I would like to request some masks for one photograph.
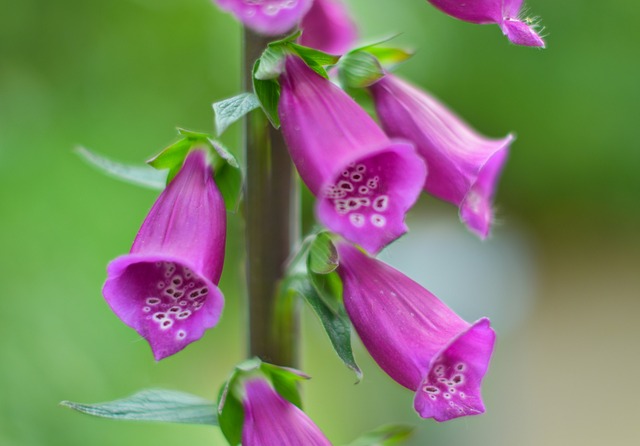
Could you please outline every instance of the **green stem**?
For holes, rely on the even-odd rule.
[[[249,350],[251,355],[278,365],[298,367],[298,314],[294,298],[277,302],[278,283],[284,274],[287,260],[299,237],[299,190],[291,161],[281,133],[273,128],[262,111],[257,109],[246,118],[245,138],[246,181],[245,186],[246,252],[246,270],[249,308]],[[253,65],[271,39],[265,38],[245,29],[244,36],[244,75],[245,89],[250,92],[252,88],[251,74]]]

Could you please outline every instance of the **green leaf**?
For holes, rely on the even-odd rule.
[[[297,384],[299,381],[309,379],[309,377],[297,370],[262,362],[261,369],[270,379],[276,391],[284,398],[301,409],[302,407],[302,399]]]
[[[242,434],[242,428],[244,420],[244,409],[242,403],[232,390],[238,377],[237,370],[232,373],[232,374],[221,390],[218,403],[218,418],[220,429],[231,446],[240,445]]]
[[[413,52],[399,48],[383,47],[373,45],[362,49],[362,50],[376,57],[381,65],[392,67],[407,60],[413,56]]]
[[[308,261],[308,266],[310,271],[319,274],[328,274],[332,272],[337,268],[339,259],[337,251],[332,241],[330,233],[326,231],[324,231],[317,234],[310,246]]]
[[[61,405],[83,413],[99,417],[126,420],[150,421],[189,424],[200,424],[217,426],[218,422],[214,403],[193,395],[176,391],[155,389],[141,391],[127,398],[105,403],[89,404],[82,404],[62,400]]]
[[[209,139],[211,145],[223,161],[215,166],[215,182],[223,197],[225,204],[227,210],[234,213],[238,210],[242,195],[243,189],[243,176],[238,162],[228,149],[217,140]]]
[[[259,58],[254,65],[253,74],[253,84],[254,92],[259,101],[262,108],[272,125],[277,129],[280,127],[280,121],[278,115],[278,106],[280,95],[280,86],[278,82],[272,79],[266,80],[256,79],[255,74],[259,69],[261,62]]]
[[[260,63],[257,70],[254,73],[254,78],[261,80],[277,79],[284,70],[284,59],[287,53],[287,47],[284,45],[273,46],[269,45],[262,54],[259,59]]]
[[[189,137],[185,137],[167,147],[147,162],[151,166],[159,170],[168,169],[167,183],[171,181],[179,171],[183,164],[184,160],[192,146],[194,142]]]
[[[289,43],[288,46],[290,48],[303,59],[303,60],[313,71],[327,79],[329,78],[324,66],[336,64],[340,58],[340,56],[331,55],[318,50],[293,43]]]
[[[222,135],[227,128],[251,111],[259,107],[260,103],[254,93],[243,93],[236,96],[217,102],[213,104],[214,120],[217,136]]]
[[[314,288],[322,300],[334,314],[338,314],[342,306],[342,294],[343,290],[342,286],[342,282],[339,276],[335,271],[328,274],[319,274],[309,271],[309,277]]]
[[[289,287],[304,297],[304,298],[314,311],[320,320],[329,338],[334,349],[345,365],[356,373],[359,382],[362,377],[362,372],[357,364],[353,355],[351,344],[351,324],[343,308],[337,312],[332,311],[327,305],[306,277],[302,275],[298,275],[289,278]]]
[[[407,440],[412,434],[414,430],[413,426],[401,425],[387,425],[378,428],[360,437],[356,440],[347,446],[391,446]]]
[[[134,184],[153,189],[160,190],[164,189],[166,183],[167,173],[158,171],[146,165],[134,166],[117,162],[91,151],[83,147],[77,147],[74,151],[84,160],[104,173],[115,178]]]
[[[340,61],[339,70],[340,83],[347,88],[364,88],[374,83],[385,75],[384,70],[377,59],[373,55],[363,51],[357,51],[346,54]]]

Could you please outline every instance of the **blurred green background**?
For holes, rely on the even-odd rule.
[[[308,412],[336,445],[348,443],[363,431],[388,422],[405,422],[419,426],[411,445],[445,446],[471,441],[481,445],[640,445],[637,398],[640,391],[640,323],[640,153],[638,141],[640,92],[640,8],[635,0],[589,1],[529,0],[532,15],[540,15],[547,30],[548,49],[543,51],[511,46],[496,26],[476,26],[451,19],[421,0],[347,0],[366,40],[402,32],[397,42],[417,48],[417,56],[399,69],[403,75],[433,92],[485,134],[498,137],[515,130],[517,136],[497,199],[500,222],[491,240],[481,244],[458,223],[455,208],[424,198],[409,217],[412,232],[384,255],[470,320],[489,315],[500,337],[484,390],[488,414],[442,424],[421,420],[412,412],[412,395],[381,373],[358,343],[355,349],[366,376],[359,386],[332,352],[316,320],[305,314],[303,369],[315,378],[304,387]],[[155,364],[146,343],[112,314],[99,293],[108,260],[126,251],[156,194],[100,175],[71,153],[78,143],[122,161],[140,162],[175,139],[175,126],[204,131],[212,130],[211,102],[239,93],[240,28],[230,17],[218,11],[209,0],[0,1],[0,446],[64,445],[225,444],[213,428],[114,422],[90,418],[56,406],[63,399],[85,402],[109,401],[151,386],[184,390],[212,399],[234,364],[244,358],[241,219],[232,214],[222,288],[228,300],[223,321],[200,341],[175,356]],[[227,145],[238,147],[239,127],[224,137]]]

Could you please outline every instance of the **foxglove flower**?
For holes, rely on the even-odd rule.
[[[488,139],[478,134],[463,121],[439,102],[425,92],[392,75],[388,75],[371,87],[376,109],[383,127],[389,136],[411,140],[429,165],[429,175],[424,186],[426,191],[435,196],[459,206],[461,220],[483,239],[488,235],[493,217],[492,200],[502,168],[506,160],[510,144],[514,139],[511,134],[502,139]]]
[[[103,289],[105,299],[116,315],[148,341],[157,361],[177,352],[202,336],[204,331],[217,323],[223,307],[224,298],[217,286],[222,271],[226,231],[226,215],[222,197],[214,182],[205,151],[195,150],[188,155],[182,168],[158,198],[139,230],[129,254],[114,259],[107,267],[108,276]]]
[[[544,47],[545,43],[535,30],[529,18],[521,18],[523,0],[427,0],[432,4],[449,15],[461,20],[478,24],[498,24],[503,32],[513,44],[538,47]]]
[[[296,26],[312,5],[313,0],[214,0],[220,8],[231,13],[241,22],[247,27],[260,34],[267,35],[278,35],[290,31]]]
[[[242,446],[331,446],[330,442],[308,416],[301,410],[293,404],[280,396],[264,378],[252,378],[245,383],[245,395],[243,400],[244,416],[244,423],[242,431]]]
[[[303,31],[300,41],[302,45],[314,48],[327,53],[334,54],[343,54],[351,48],[357,39],[357,30],[355,25],[349,15],[346,7],[341,0],[314,0],[313,5],[302,21],[300,26]]]
[[[361,340],[373,358],[388,375],[400,384],[415,391],[414,407],[421,417],[444,421],[458,417],[479,414],[485,411],[481,395],[481,382],[487,370],[495,339],[495,335],[486,317],[472,324],[467,323],[428,291],[398,271],[378,260],[367,256],[349,244],[343,242],[338,245],[340,260],[338,271],[344,286],[343,296],[346,310]]]
[[[351,241],[360,245],[374,254],[407,231],[404,221],[405,214],[418,197],[426,176],[426,165],[416,153],[412,144],[398,140],[390,140],[367,113],[341,89],[308,68],[301,59],[289,55],[286,61],[286,71],[281,77],[281,93],[279,113],[284,136],[294,162],[302,179],[317,198],[316,212],[321,223]]]

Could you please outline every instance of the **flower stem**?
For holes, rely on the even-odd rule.
[[[245,123],[245,138],[244,142],[246,166],[245,199],[246,243],[246,269],[249,311],[249,354],[278,365],[298,367],[297,343],[299,324],[295,299],[277,300],[278,283],[284,274],[288,257],[299,238],[299,189],[290,158],[281,133],[272,127],[261,110],[256,110],[247,116]],[[244,29],[244,73],[245,91],[252,91],[252,68],[255,61],[273,38],[266,38]]]

